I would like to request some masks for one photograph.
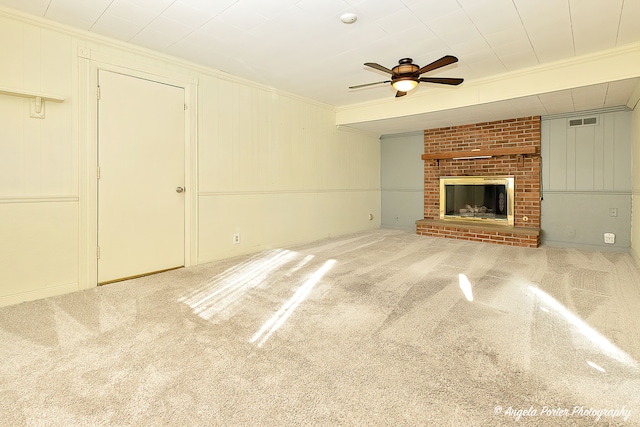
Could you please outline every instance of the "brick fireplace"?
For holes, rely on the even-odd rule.
[[[539,247],[540,237],[540,116],[534,116],[483,123],[424,130],[424,219],[416,221],[417,234],[528,247]],[[506,175],[514,177],[514,225],[506,225],[469,220],[449,220],[440,218],[440,177],[479,176],[485,177]]]

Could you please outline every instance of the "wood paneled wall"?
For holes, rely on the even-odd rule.
[[[543,235],[542,240],[544,244],[609,249],[627,249],[631,243],[631,197],[632,179],[631,112],[620,110],[577,113],[567,116],[545,118],[542,122],[541,138],[543,189],[543,199],[541,207]],[[593,117],[598,121],[592,125],[570,126],[570,121]],[[604,243],[604,233],[614,233],[617,239],[613,245]],[[611,215],[610,209],[616,209],[615,217]]]
[[[197,147],[192,147],[198,154],[192,166],[198,172],[194,205],[198,263],[206,261],[378,227],[380,223],[380,145],[378,136],[336,129],[334,108],[238,79],[228,75],[103,38],[77,33],[52,23],[0,11],[0,86],[56,94],[66,98],[61,104],[47,103],[45,120],[29,118],[29,100],[0,94],[0,306],[78,289],[83,251],[90,252],[78,234],[84,223],[96,219],[80,217],[84,201],[80,199],[80,171],[86,161],[81,155],[87,128],[79,117],[87,113],[81,108],[92,100],[80,98],[78,48],[114,59],[112,63],[126,62],[128,67],[163,74],[194,76],[198,81]],[[232,235],[241,232],[241,244],[232,245]]]
[[[586,113],[569,117],[545,120],[544,132],[542,140],[544,190],[549,191],[622,191],[627,192],[631,190],[630,131],[630,113],[625,111],[606,113]],[[598,124],[572,127],[568,125],[570,120],[584,118],[597,118]]]

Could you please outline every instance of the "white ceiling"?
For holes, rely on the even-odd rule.
[[[456,55],[461,61],[428,74],[434,77],[463,77],[468,82],[609,49],[640,41],[640,0],[0,0],[0,5],[175,56],[265,85],[338,107],[392,98],[395,94],[387,84],[349,91],[348,86],[385,80],[387,76],[364,66],[364,62],[376,62],[391,69],[401,57],[411,57],[418,65],[425,65],[447,54]],[[528,115],[544,115],[625,105],[638,83],[638,77],[477,106],[378,121],[352,126],[380,133],[394,133],[432,127]],[[354,24],[343,24],[338,17],[347,12],[354,13],[359,17]],[[429,92],[429,84],[422,83],[414,92]]]

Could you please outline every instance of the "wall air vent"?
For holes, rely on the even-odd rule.
[[[597,116],[595,117],[591,117],[576,119],[569,119],[568,122],[569,127],[584,126],[591,126],[598,125],[598,118]]]

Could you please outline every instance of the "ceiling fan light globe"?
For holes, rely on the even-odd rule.
[[[415,88],[418,84],[418,82],[414,80],[410,79],[407,79],[403,80],[399,80],[392,83],[392,85],[397,91],[406,92],[407,92]]]

